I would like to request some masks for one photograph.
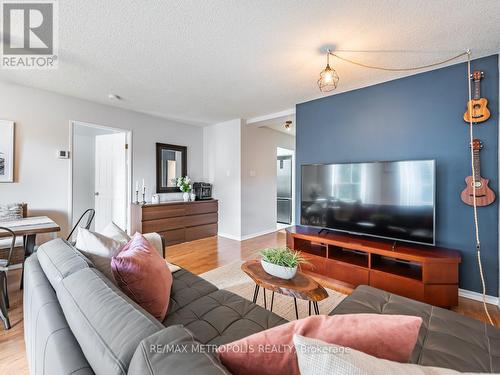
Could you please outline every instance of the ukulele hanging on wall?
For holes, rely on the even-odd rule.
[[[490,118],[490,112],[488,108],[487,109],[488,101],[486,98],[481,98],[480,87],[480,82],[483,77],[484,79],[484,72],[479,71],[475,70],[471,76],[472,84],[473,88],[472,92],[473,96],[471,100],[467,103],[467,110],[464,114],[463,118],[467,123],[471,122],[469,116],[471,116],[473,123],[478,123],[486,121]]]
[[[473,186],[475,185],[476,189],[476,206],[486,206],[492,204],[495,200],[495,193],[488,187],[489,180],[481,177],[480,170],[480,159],[479,154],[483,146],[482,142],[478,139],[474,139],[472,144],[473,152],[473,163],[475,179],[471,176],[469,176],[465,179],[466,183],[466,187],[461,194],[462,201],[467,204],[472,206],[474,202]]]

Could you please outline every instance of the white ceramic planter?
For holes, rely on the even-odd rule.
[[[190,198],[190,194],[188,192],[184,192],[183,194],[183,198],[184,202],[188,202]]]
[[[295,276],[297,271],[297,267],[286,267],[269,263],[261,259],[261,264],[264,270],[269,274],[276,277],[284,279],[291,279]]]

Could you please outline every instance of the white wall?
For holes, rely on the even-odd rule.
[[[133,181],[145,178],[147,187],[147,200],[155,187],[155,142],[184,145],[188,147],[188,174],[195,180],[203,177],[203,129],[147,115],[30,88],[0,82],[0,119],[15,120],[15,183],[0,184],[0,202],[26,201],[31,215],[48,215],[62,226],[64,234],[68,228],[69,182],[69,160],[56,159],[56,150],[69,150],[69,121],[74,120],[124,129],[132,130],[133,166]],[[177,193],[164,198],[178,198]]]
[[[219,235],[240,240],[264,233],[276,230],[277,224],[276,168],[278,147],[286,148],[291,150],[295,150],[295,137],[263,127],[247,126],[243,119],[236,119],[204,128],[204,171],[205,179],[214,185],[213,196],[219,200]]]
[[[94,208],[95,204],[95,200],[94,196],[95,190],[95,136],[78,134],[75,134],[74,138],[73,153],[73,200],[72,223],[76,222],[84,211],[89,208]]]
[[[207,181],[213,184],[213,197],[219,200],[219,234],[223,236],[235,239],[241,239],[241,139],[242,119],[235,119],[204,128],[204,174]]]
[[[242,132],[242,192],[241,196],[242,206],[242,235],[243,239],[259,234],[276,230],[277,222],[277,147],[295,150],[295,137],[264,127],[244,126]]]

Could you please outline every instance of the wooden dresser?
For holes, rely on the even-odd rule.
[[[133,234],[137,231],[144,233],[156,232],[163,235],[166,239],[167,246],[218,235],[218,200],[208,200],[189,202],[181,202],[177,201],[143,205],[137,204],[132,204],[131,228]]]

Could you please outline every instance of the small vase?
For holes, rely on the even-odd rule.
[[[190,199],[191,201],[195,201],[196,199],[196,195],[193,193],[190,194]]]
[[[183,198],[184,202],[188,202],[190,197],[190,194],[188,192],[184,192],[183,194]]]

